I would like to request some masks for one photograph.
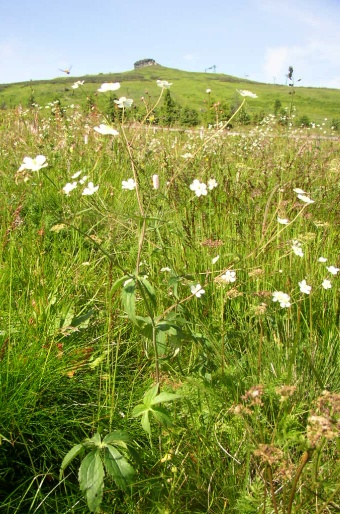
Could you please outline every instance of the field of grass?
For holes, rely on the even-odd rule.
[[[101,134],[97,127],[108,123],[97,108],[86,114],[75,105],[61,112],[57,106],[49,111],[23,108],[0,110],[1,235],[0,316],[0,511],[7,514],[69,513],[166,514],[205,513],[325,514],[340,512],[339,461],[340,401],[339,355],[340,201],[340,149],[338,139],[322,139],[318,130],[313,134],[279,125],[273,115],[245,134],[231,136],[221,127],[188,132],[157,130],[147,124],[126,123],[128,109],[122,108],[121,123],[113,124],[117,134]],[[157,100],[153,74],[174,82],[173,90],[189,88],[150,68],[150,82],[143,84]],[[254,109],[263,101],[258,88],[259,98],[245,98],[246,109]]]
[[[340,99],[339,90],[333,89],[303,87],[303,81],[297,83],[298,87],[292,89],[287,86],[259,83],[222,74],[189,72],[164,67],[157,65],[121,73],[92,75],[80,77],[74,77],[68,76],[46,81],[35,81],[0,85],[0,106],[9,108],[21,105],[26,107],[32,99],[43,108],[47,104],[57,99],[64,105],[78,103],[84,107],[87,98],[91,97],[101,111],[105,110],[105,101],[97,92],[99,85],[104,82],[121,82],[123,90],[122,94],[133,99],[137,107],[142,106],[141,97],[147,98],[151,105],[157,98],[158,93],[156,83],[157,79],[165,79],[172,83],[171,94],[175,102],[184,107],[190,107],[196,109],[202,117],[213,104],[219,102],[233,108],[237,103],[239,98],[236,89],[250,89],[259,96],[256,104],[247,105],[247,110],[250,116],[261,113],[272,114],[275,101],[280,101],[283,108],[289,108],[293,99],[296,108],[295,115],[295,122],[302,116],[306,116],[314,123],[323,123],[326,116],[330,128],[332,120],[340,120]],[[76,80],[84,80],[83,95],[79,95],[71,87]],[[206,93],[206,89],[212,89],[209,98]],[[294,95],[289,94],[294,91]]]

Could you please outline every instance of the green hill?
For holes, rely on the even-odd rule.
[[[141,97],[147,98],[150,103],[155,102],[160,92],[156,84],[156,79],[163,79],[173,83],[171,90],[171,98],[182,107],[194,108],[200,113],[206,111],[208,106],[218,102],[231,106],[240,101],[240,96],[235,89],[248,89],[257,94],[258,99],[247,102],[247,112],[251,115],[262,112],[273,113],[275,101],[280,100],[282,108],[289,107],[292,102],[296,109],[295,114],[297,119],[306,115],[312,122],[319,123],[323,122],[324,118],[340,120],[340,91],[336,89],[304,87],[300,85],[293,88],[287,86],[261,83],[216,73],[207,73],[189,72],[156,65],[120,73],[110,73],[94,75],[60,77],[50,80],[41,80],[0,85],[0,105],[1,109],[14,107],[20,105],[27,106],[33,98],[36,103],[42,106],[58,98],[62,105],[76,103],[84,104],[87,97],[91,96],[102,110],[104,106],[107,96],[96,93],[99,85],[104,82],[121,82],[120,96],[132,97],[137,106],[141,104]],[[85,80],[82,90],[74,90],[70,87],[77,80]],[[211,89],[210,95],[206,93],[207,88]]]

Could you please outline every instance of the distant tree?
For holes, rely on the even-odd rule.
[[[277,115],[280,110],[282,106],[281,101],[278,99],[276,99],[274,103],[274,114]]]
[[[184,126],[188,126],[190,127],[197,126],[200,122],[199,114],[197,110],[193,108],[187,107],[183,107],[185,108],[181,111],[180,118],[180,124]]]
[[[166,126],[170,126],[179,121],[180,115],[180,108],[172,98],[169,89],[167,89],[164,98],[163,104],[160,110],[160,122]]]
[[[237,119],[238,122],[243,125],[249,125],[251,122],[251,118],[250,116],[244,108],[242,108],[238,114]]]
[[[298,126],[308,127],[310,124],[311,123],[309,117],[306,115],[301,115],[303,116],[299,117],[298,122],[297,120]]]

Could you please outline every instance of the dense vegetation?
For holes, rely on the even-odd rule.
[[[222,125],[195,131],[156,130],[150,121],[153,112],[147,107],[138,124],[125,101],[111,102],[112,112],[104,116],[96,105],[85,111],[75,98],[72,106],[56,102],[45,109],[37,107],[0,110],[1,231],[0,434],[0,504],[3,513],[163,513],[339,513],[339,452],[340,394],[339,365],[339,262],[340,149],[327,124],[311,130],[294,128],[293,109],[284,125],[279,114],[271,113],[250,130],[231,136],[227,131],[228,119],[222,118]],[[239,97],[232,124],[241,112],[252,112],[261,98]],[[112,93],[99,93],[105,109]],[[159,104],[162,109],[168,89],[164,86]],[[150,82],[148,91],[158,87]]]

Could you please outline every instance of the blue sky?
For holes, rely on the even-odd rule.
[[[71,76],[132,70],[135,61],[144,58],[152,58],[163,66],[191,71],[202,71],[216,64],[216,72],[268,83],[285,83],[285,75],[290,65],[294,67],[295,78],[301,78],[301,85],[340,88],[340,0],[173,0],[169,1],[143,0],[131,0],[127,1],[107,0],[97,3],[91,0],[0,0],[0,83],[6,83],[38,79],[50,79],[62,75],[58,68],[67,68],[72,65]]]

